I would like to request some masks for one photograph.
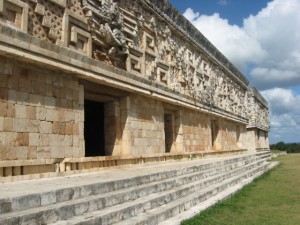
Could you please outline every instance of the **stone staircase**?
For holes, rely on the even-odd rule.
[[[225,190],[238,184],[244,180],[268,169],[270,164],[267,160],[271,157],[269,151],[221,158],[216,158],[157,164],[145,166],[136,166],[112,169],[94,173],[74,176],[4,184],[0,186],[0,225],[40,225],[44,224],[67,225],[81,225],[124,224],[128,225],[139,224],[158,224],[208,199]]]

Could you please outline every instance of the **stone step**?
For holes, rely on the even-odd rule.
[[[130,188],[123,190],[116,191],[112,193],[102,194],[93,196],[89,196],[82,199],[77,199],[67,202],[63,202],[48,206],[42,206],[35,209],[31,209],[19,212],[8,213],[0,217],[0,223],[6,224],[8,223],[17,224],[21,224],[25,221],[32,221],[29,223],[34,223],[38,221],[53,221],[66,219],[72,216],[80,215],[88,211],[92,211],[122,203],[126,201],[131,201],[141,197],[161,191],[173,189],[183,184],[187,185],[192,182],[200,182],[196,180],[202,179],[208,186],[213,180],[215,183],[215,176],[219,179],[223,176],[228,176],[228,170],[239,168],[243,170],[246,169],[245,164],[241,165],[244,167],[237,167],[240,162],[233,164],[229,164],[218,169],[207,170],[187,175],[183,175],[175,179],[173,178],[161,181]],[[254,158],[247,163],[257,163]],[[203,179],[209,176],[213,176],[208,179]]]
[[[256,153],[256,156],[261,158],[270,159],[271,159],[271,155],[272,155],[271,151],[264,151]]]
[[[186,220],[191,218],[197,215],[212,206],[218,202],[223,201],[231,197],[238,192],[243,189],[246,185],[250,184],[253,180],[257,178],[267,171],[272,169],[276,167],[281,163],[278,162],[270,162],[269,166],[265,169],[267,170],[260,171],[252,176],[245,179],[238,183],[238,184],[231,187],[206,200],[200,204],[194,206],[189,209],[178,214],[173,217],[169,218],[158,224],[159,225],[180,225],[183,220]]]
[[[144,174],[137,175],[138,171],[135,171],[134,176],[127,174],[125,179],[121,177],[116,178],[114,177],[108,177],[103,181],[99,181],[96,176],[91,179],[92,181],[85,180],[85,183],[75,177],[69,179],[67,182],[70,186],[62,186],[58,178],[57,187],[51,183],[52,179],[47,183],[42,181],[38,184],[45,186],[42,191],[32,192],[28,194],[18,193],[15,196],[3,198],[0,197],[0,214],[6,213],[53,204],[78,199],[92,195],[95,195],[128,188],[152,182],[159,181],[182,175],[210,169],[234,163],[238,163],[242,166],[245,161],[254,160],[261,157],[253,154],[244,156],[234,157],[228,159],[211,161],[204,163],[199,162],[199,165],[185,166],[182,168],[168,169],[168,165],[159,172],[152,172],[146,170]],[[47,189],[48,183],[50,188]],[[41,189],[38,185],[37,189]],[[153,169],[157,169],[155,166]]]
[[[142,213],[137,216],[124,220],[113,224],[118,225],[157,225],[164,222],[164,221],[177,215],[184,211],[189,210],[192,206],[198,205],[214,196],[227,190],[228,189],[237,185],[244,180],[252,177],[256,177],[256,174],[260,175],[261,174],[268,169],[270,163],[268,161],[262,165],[258,167],[254,168],[249,171],[226,180],[220,183],[210,186],[183,198],[165,205],[152,209],[146,212]],[[72,223],[72,224],[88,225],[86,224],[95,225],[102,225],[107,223],[83,223],[78,221],[78,223]],[[55,225],[67,225],[64,223],[58,223]]]
[[[65,221],[60,221],[53,224],[112,224],[120,221],[120,220],[128,218],[160,206],[167,203],[176,201],[195,192],[214,185],[227,179],[229,179],[233,176],[240,176],[236,174],[244,173],[249,170],[255,168],[264,163],[263,159],[262,161],[253,163],[244,167],[236,169],[232,172],[225,172],[221,175],[217,175],[211,178],[208,178],[201,181],[197,181],[187,185],[183,185],[179,187],[156,194],[152,194],[139,199],[103,209],[103,210],[87,213],[81,216],[77,216]]]

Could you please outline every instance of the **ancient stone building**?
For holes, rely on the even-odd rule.
[[[107,166],[155,161],[161,161],[193,157],[201,157],[205,154],[218,154],[268,149],[268,106],[266,101],[257,90],[249,87],[248,81],[199,31],[165,0],[0,0],[0,178],[5,179],[24,179],[39,177],[46,173],[57,172],[73,172]]]

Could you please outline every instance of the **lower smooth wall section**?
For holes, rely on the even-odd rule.
[[[2,58],[0,58],[0,160],[42,159],[73,157],[80,157],[84,156],[83,126],[84,115],[83,108],[83,87],[80,86],[77,79],[65,74],[55,71],[51,71],[45,68],[40,68],[10,60]]]
[[[211,119],[209,115],[201,113],[196,111],[190,110],[181,110],[183,111],[182,116],[182,123],[183,147],[185,152],[192,152],[199,151],[212,150],[211,129]]]
[[[121,151],[131,155],[166,153],[182,153],[204,151],[213,151],[245,149],[246,133],[246,125],[223,119],[196,111],[163,103],[157,100],[142,96],[136,95],[130,95],[130,106],[127,110],[128,116],[126,120],[125,131],[123,129],[123,140],[125,135],[127,142],[126,150]]]
[[[269,143],[268,132],[257,128],[255,127],[251,128],[247,128],[247,148],[252,151],[253,151],[261,149],[269,149]]]
[[[220,119],[219,121],[219,125],[218,144],[217,148],[220,148],[220,150],[235,150],[243,148],[243,139],[245,132],[245,125],[236,123],[228,120]]]
[[[129,144],[129,149],[128,153],[132,155],[147,154],[161,153],[165,152],[164,131],[164,113],[162,103],[156,100],[141,96],[137,95],[131,95],[130,98],[129,124],[126,126],[128,130]]]

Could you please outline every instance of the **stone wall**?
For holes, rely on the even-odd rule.
[[[183,138],[184,148],[186,152],[190,152],[208,150],[212,150],[211,132],[210,127],[211,126],[210,122],[210,118],[208,115],[197,112],[190,110],[183,110],[182,117],[182,121],[183,127],[182,132]]]
[[[202,151],[213,150],[235,150],[244,147],[238,143],[243,141],[245,130],[245,125],[232,122],[228,120],[221,119],[193,110],[189,110],[179,107],[172,106],[150,98],[134,95],[130,95],[130,111],[127,120],[127,130],[123,129],[123,134],[127,131],[130,141],[126,144],[129,150],[129,154],[137,155],[144,154],[167,153],[182,153]],[[216,120],[218,124],[215,143],[212,143],[211,124],[211,120]],[[170,117],[172,129],[172,137],[168,137],[166,130],[166,124],[169,120],[166,115]],[[165,144],[171,141],[172,143],[169,149]]]
[[[130,154],[137,155],[142,154],[146,154],[161,153],[165,152],[164,137],[163,111],[162,103],[156,100],[140,96],[134,95],[130,95],[130,124],[128,128],[131,142],[130,143]]]
[[[83,139],[83,101],[80,94],[82,91],[77,79],[71,76],[63,74],[57,71],[52,71],[26,64],[21,62],[8,60],[0,57],[0,160],[31,159],[77,157],[84,156]]]
[[[133,156],[163,154],[172,155],[202,151],[229,151],[243,148],[256,149],[268,147],[268,138],[263,137],[262,132],[268,132],[268,105],[256,89],[249,89],[247,79],[198,31],[166,1],[130,0],[111,1],[51,0],[36,1],[28,0],[2,0],[0,4],[0,154],[0,160],[81,158],[86,156],[84,129],[84,100],[97,101],[104,107],[104,146],[100,155],[115,157],[133,155]]]

